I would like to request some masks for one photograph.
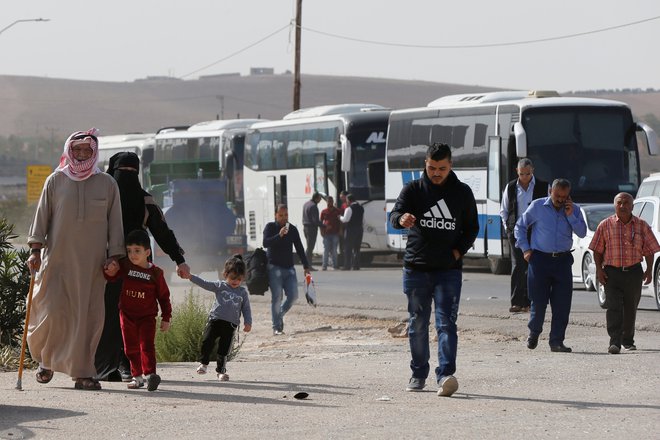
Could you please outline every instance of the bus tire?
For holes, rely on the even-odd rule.
[[[511,272],[511,262],[509,259],[499,258],[490,258],[490,267],[491,273],[498,275],[509,275]]]
[[[370,266],[373,262],[374,258],[374,254],[370,253],[361,253],[360,256],[360,265],[363,266]]]

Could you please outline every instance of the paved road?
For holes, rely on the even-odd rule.
[[[406,302],[402,292],[401,270],[399,265],[390,265],[373,268],[364,268],[359,271],[315,271],[313,275],[320,301],[324,305],[366,311],[373,310],[406,312]],[[460,310],[463,315],[494,316],[507,316],[509,305],[509,276],[494,275],[485,270],[477,268],[467,268],[464,272],[464,278]],[[575,287],[572,305],[572,318],[587,325],[605,326],[605,311],[598,306],[595,292],[591,292]],[[656,328],[660,332],[660,314],[652,297],[643,296],[638,311],[637,323],[639,328]],[[171,286],[175,300],[181,298],[189,286],[188,282],[173,278]],[[208,279],[214,279],[218,276],[214,273],[209,272],[201,274]],[[299,270],[299,279],[303,278]],[[269,300],[268,294],[265,299]]]
[[[426,392],[408,394],[403,390],[410,373],[407,340],[391,338],[385,329],[394,321],[361,319],[353,316],[398,317],[406,316],[400,290],[400,269],[378,269],[355,272],[315,272],[321,304],[317,309],[298,303],[287,316],[287,335],[272,337],[269,326],[269,297],[252,297],[256,323],[237,359],[231,366],[231,381],[221,382],[194,374],[195,362],[158,364],[163,380],[158,392],[127,390],[123,383],[104,383],[103,391],[74,391],[70,379],[58,373],[50,384],[38,385],[31,370],[24,375],[24,391],[15,391],[16,373],[0,373],[0,439],[38,438],[64,440],[134,438],[160,439],[273,438],[335,439],[435,439],[439,438],[496,439],[657,439],[660,425],[660,361],[659,312],[641,310],[639,324],[649,327],[635,335],[640,350],[615,356],[608,355],[603,311],[597,307],[593,293],[577,292],[566,342],[575,350],[570,354],[549,352],[546,331],[536,351],[525,348],[526,314],[508,314],[507,277],[476,271],[466,271],[459,329],[459,391],[450,399],[436,397],[434,382],[429,380]],[[175,299],[181,298],[189,283],[172,283]],[[299,401],[291,398],[298,390],[310,393],[309,399]],[[433,353],[430,365],[438,365]]]

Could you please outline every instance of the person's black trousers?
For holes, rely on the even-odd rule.
[[[636,313],[641,297],[641,289],[643,278],[643,270],[640,263],[627,270],[611,266],[605,266],[604,270],[607,276],[607,281],[605,285],[606,305],[606,317],[607,329],[610,340],[610,345],[623,346],[634,345]]]
[[[216,340],[218,340],[217,362],[216,373],[226,373],[227,356],[231,348],[235,330],[237,327],[233,324],[224,320],[213,320],[209,319],[204,330],[201,348],[201,355],[198,361],[205,365],[209,364],[210,359]]]
[[[344,260],[344,269],[347,270],[353,269],[354,270],[360,270],[360,254],[362,238],[362,231],[358,232],[347,232],[344,241],[344,249],[345,253]]]
[[[306,242],[306,255],[310,266],[313,266],[312,262],[313,252],[317,238],[318,232],[318,226],[314,225],[303,225],[303,231],[305,236]]]
[[[510,252],[512,268],[511,277],[511,285],[510,300],[511,306],[530,307],[530,301],[528,296],[527,279],[528,263],[524,258],[522,250],[514,245],[517,243],[513,234],[509,234],[508,239],[510,247]]]

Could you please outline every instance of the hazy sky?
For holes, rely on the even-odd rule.
[[[637,0],[557,0],[550,2],[522,0],[465,0],[458,2],[431,0],[303,0],[301,73],[420,80],[521,89],[555,89],[559,91],[610,88],[660,88],[660,17],[660,2]],[[120,0],[110,1],[56,0],[2,1],[0,29],[19,19],[48,18],[52,21],[19,23],[0,33],[0,75],[22,75],[106,81],[130,81],[148,76],[165,75],[194,79],[199,76],[231,72],[248,73],[250,67],[273,67],[278,74],[294,68],[294,30],[287,26],[295,16],[295,0],[180,0]],[[464,47],[547,39],[582,33],[587,35],[528,44],[474,48]],[[643,23],[595,33],[591,32],[649,19]],[[461,46],[448,49],[436,46]]]

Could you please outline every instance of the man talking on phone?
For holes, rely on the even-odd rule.
[[[571,268],[573,261],[571,246],[573,241],[572,234],[582,237],[586,236],[586,225],[578,205],[572,202],[570,196],[571,184],[567,179],[560,178],[553,180],[550,196],[534,200],[516,223],[514,233],[517,245],[523,251],[523,255],[528,264],[528,292],[531,302],[527,348],[533,349],[537,348],[539,336],[542,332],[547,303],[551,305],[552,313],[549,343],[552,352],[572,352],[571,348],[564,345],[565,334],[569,318],[572,299],[572,275]],[[531,240],[528,240],[528,229],[531,229]]]
[[[294,265],[292,247],[294,248],[303,266],[305,275],[310,274],[310,263],[307,258],[300,237],[299,230],[288,222],[288,207],[280,203],[277,207],[275,214],[275,221],[267,223],[263,232],[263,246],[267,248],[269,281],[269,286],[271,293],[271,308],[273,335],[278,336],[284,334],[284,316],[293,305],[298,297],[298,286],[296,272]],[[282,301],[283,293],[286,298]]]

